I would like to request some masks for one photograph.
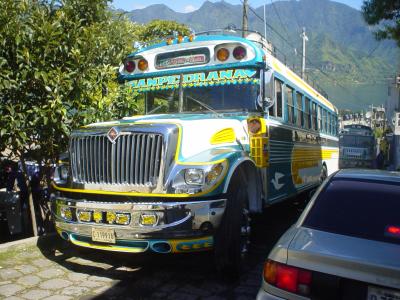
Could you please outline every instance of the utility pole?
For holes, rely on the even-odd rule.
[[[246,37],[248,28],[248,0],[244,0],[243,3],[243,29],[242,36],[245,37]]]
[[[266,13],[266,4],[264,4],[264,38],[267,39],[267,28]]]
[[[308,37],[306,35],[305,27],[303,27],[303,31],[302,32],[301,37],[303,41],[302,52],[302,65],[301,76],[303,80],[305,77],[305,72],[306,54],[306,41],[308,41]]]

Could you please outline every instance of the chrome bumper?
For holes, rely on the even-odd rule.
[[[200,249],[205,248],[195,243],[206,244],[209,249],[212,245],[212,236],[214,231],[219,225],[226,206],[226,199],[184,202],[155,202],[147,203],[125,202],[103,202],[80,200],[52,196],[52,207],[56,229],[61,236],[75,244],[93,248],[107,249],[112,251],[143,252],[152,247],[154,242],[168,243],[171,251],[164,252],[186,252],[184,251],[176,251],[179,247],[179,241],[195,242],[194,248]],[[113,212],[127,214],[131,217],[128,225],[108,224],[105,219],[102,223],[93,221],[83,222],[78,218],[81,211]],[[93,228],[106,228],[114,230],[116,243],[108,245],[102,244],[97,244],[92,241],[92,234]],[[157,220],[156,224],[150,225],[141,224],[142,216],[154,214]],[[72,210],[72,220],[63,219],[59,213],[62,206]],[[140,248],[133,251],[128,250],[135,248],[140,244]]]

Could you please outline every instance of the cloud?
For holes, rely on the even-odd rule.
[[[185,13],[189,13],[194,11],[198,9],[194,6],[192,5],[188,5],[184,7],[184,11]]]

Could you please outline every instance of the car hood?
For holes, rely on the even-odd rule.
[[[379,285],[387,286],[395,288],[400,288],[400,245],[369,240],[336,234],[300,227],[288,248],[288,264],[299,267],[311,270]]]

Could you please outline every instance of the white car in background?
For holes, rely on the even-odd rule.
[[[271,251],[264,266],[262,285],[256,299],[331,299],[400,300],[400,173],[371,170],[355,170],[349,169],[339,171],[328,178],[315,194],[299,219],[281,238]]]

